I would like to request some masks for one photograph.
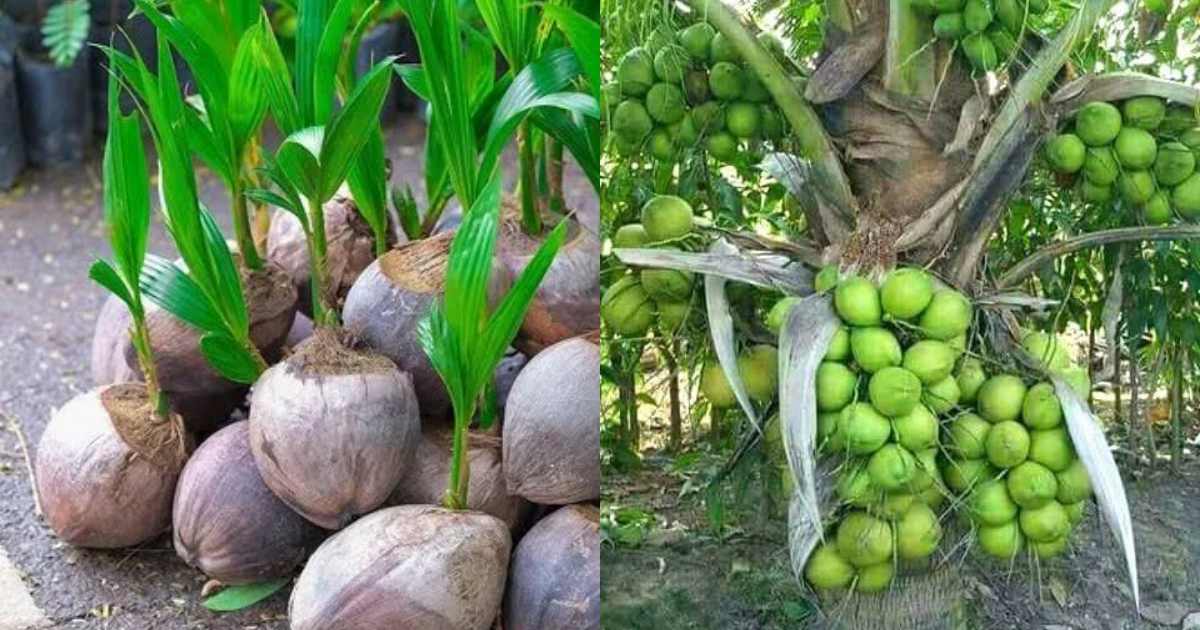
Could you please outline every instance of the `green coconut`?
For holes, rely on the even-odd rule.
[[[912,373],[902,367],[890,366],[879,369],[870,377],[868,389],[870,401],[877,410],[887,416],[895,417],[907,415],[917,406],[921,399],[922,387],[920,380]],[[853,397],[856,381],[852,381],[849,385],[845,403]],[[853,373],[840,363],[828,364],[837,366],[852,378]],[[818,404],[820,407],[820,371],[827,364],[823,364],[818,370]]]
[[[840,280],[840,275],[838,265],[831,264],[825,266],[818,272],[814,278],[814,290],[817,292],[825,292],[836,288]]]
[[[614,111],[612,124],[614,133],[620,138],[629,143],[641,144],[653,128],[653,122],[643,104],[639,101],[631,99],[620,103]]]
[[[1085,177],[1080,181],[1080,196],[1084,201],[1094,203],[1105,203],[1110,202],[1113,198],[1113,191],[1111,185],[1100,185],[1094,184]]]
[[[957,417],[950,423],[948,431],[948,448],[950,452],[963,459],[980,459],[986,457],[986,449],[987,437],[992,427],[990,423],[974,413],[966,413]]]
[[[818,441],[818,445],[823,451],[836,453],[845,450],[845,445],[838,428],[841,415],[840,412],[824,412],[818,414],[817,423]]]
[[[975,487],[970,496],[968,505],[972,518],[982,525],[1000,525],[1013,520],[1018,515],[1018,506],[1009,495],[1005,482],[1001,480],[991,479],[982,482]]]
[[[667,163],[674,162],[677,156],[676,147],[675,143],[667,129],[659,128],[651,132],[648,144],[650,155],[659,161]]]
[[[651,242],[659,242],[677,239],[689,234],[693,227],[693,211],[691,205],[680,197],[669,195],[659,195],[652,198],[644,204],[641,210],[641,222]]]
[[[935,480],[940,479],[936,460],[938,452],[936,445],[924,450],[915,451],[916,467],[913,477],[909,484],[909,490],[919,495],[935,485]]]
[[[964,459],[962,460],[950,460],[942,470],[942,474],[946,484],[953,490],[960,493],[966,492],[979,483],[987,479],[994,478],[997,472],[986,459]]]
[[[1106,102],[1095,101],[1084,105],[1077,113],[1075,119],[1075,132],[1086,145],[1097,147],[1112,143],[1120,132],[1122,125],[1122,119],[1121,112],[1113,105]]]
[[[1066,536],[1069,532],[1070,524],[1068,516],[1062,505],[1053,499],[1038,508],[1022,508],[1018,518],[1022,532],[1030,541],[1047,542]]]
[[[960,402],[970,404],[975,402],[978,391],[987,378],[982,362],[974,357],[966,357],[960,363],[956,375],[956,379],[960,393]]]
[[[1062,370],[1071,365],[1071,357],[1067,350],[1059,343],[1056,335],[1041,331],[1032,331],[1025,334],[1021,340],[1022,349],[1041,366],[1048,370]]]
[[[657,51],[654,58],[654,67],[655,73],[659,80],[671,84],[677,84],[682,82],[690,62],[689,54],[683,47],[676,44],[668,44]]]
[[[1005,62],[1015,57],[1021,48],[1021,44],[1010,31],[1006,30],[1002,25],[997,22],[993,22],[987,29],[986,34],[993,44],[997,52],[1000,62]]]
[[[1175,187],[1172,192],[1172,204],[1182,217],[1191,220],[1200,218],[1200,172],[1196,172]]]
[[[902,493],[887,493],[878,496],[878,500],[868,508],[868,512],[875,516],[891,521],[898,519],[915,503],[915,498],[912,494],[900,492]]]
[[[870,594],[882,592],[887,589],[893,579],[895,570],[893,565],[890,561],[866,567],[860,568],[854,588],[856,592]]]
[[[1156,130],[1162,122],[1166,114],[1166,106],[1163,100],[1154,96],[1141,96],[1127,99],[1122,105],[1122,117],[1124,125],[1143,130]]]
[[[606,325],[618,335],[628,337],[641,337],[648,331],[654,320],[654,304],[635,276],[625,276],[609,287],[602,296],[601,305],[601,315]]]
[[[892,421],[892,427],[896,438],[896,442],[910,451],[917,452],[936,445],[937,441],[939,425],[937,419],[929,409],[920,404],[915,404],[910,411],[905,414],[896,416]],[[885,371],[898,368],[887,368],[876,375],[881,374]]]
[[[873,485],[886,491],[895,491],[904,487],[911,481],[916,469],[916,460],[910,452],[897,444],[887,443],[872,454],[867,466]]]
[[[848,514],[837,527],[836,538],[837,548],[841,555],[853,565],[860,568],[878,564],[891,560],[893,553],[893,532],[889,524],[862,511],[853,511]]]
[[[728,105],[726,112],[726,126],[730,133],[737,137],[747,139],[756,137],[760,129],[759,107],[755,103],[743,102],[735,102]]]
[[[1105,146],[1089,147],[1083,168],[1084,177],[1090,182],[1098,186],[1109,186],[1116,181],[1120,173],[1120,169],[1116,156],[1111,147]]]
[[[709,90],[714,97],[723,101],[732,101],[741,97],[743,90],[743,84],[742,73],[745,71],[733,63],[727,62],[717,62],[711,68],[709,74]]]
[[[897,556],[903,560],[919,560],[930,556],[936,549],[941,540],[943,532],[936,513],[925,504],[915,501],[903,514],[896,523],[896,548]]]
[[[1006,482],[1009,494],[1018,505],[1026,510],[1040,507],[1056,497],[1058,490],[1058,484],[1054,473],[1041,464],[1031,461],[1026,461],[1009,471]]]
[[[760,109],[762,136],[770,140],[777,140],[783,137],[785,128],[783,118],[775,108],[769,105],[763,104]]]
[[[937,38],[948,41],[954,41],[959,39],[967,34],[967,30],[964,20],[964,15],[960,12],[944,13],[937,16],[934,21],[933,26],[934,33]]]
[[[720,409],[731,408],[737,404],[736,395],[720,365],[715,361],[706,363],[701,373],[700,389],[702,393],[712,406]]]
[[[740,61],[740,56],[731,40],[718,31],[714,36],[711,42],[709,60],[714,64],[723,62],[727,63],[736,64]]]
[[[998,65],[999,59],[994,45],[990,39],[982,33],[977,32],[966,36],[961,41],[962,49],[972,66],[979,71],[990,71]],[[964,13],[964,26],[966,23],[966,17]]]
[[[1195,114],[1193,107],[1181,104],[1172,104],[1167,106],[1167,111],[1162,122],[1159,127],[1159,132],[1166,135],[1181,134],[1192,128],[1196,127],[1198,120]]]
[[[1012,421],[1003,421],[995,424],[989,432],[986,441],[986,447],[987,457],[990,463],[999,468],[1013,468],[1026,460],[1030,451],[1031,439],[1027,430],[1020,423]]]
[[[764,321],[765,326],[774,333],[778,335],[788,312],[792,306],[800,302],[802,298],[794,297],[784,297],[774,303],[765,316]]]
[[[696,127],[690,112],[682,120],[668,127],[671,137],[677,147],[689,147],[694,145],[699,139],[699,132]]]
[[[684,301],[691,295],[693,279],[693,274],[689,271],[670,269],[658,269],[649,268],[641,270],[640,281],[645,290],[653,299],[661,301]]]
[[[1052,429],[1060,425],[1063,415],[1061,404],[1051,383],[1043,382],[1030,387],[1024,399],[1021,416],[1024,423],[1032,429],[1039,430]]]
[[[932,0],[931,3],[934,10],[940,14],[960,12],[964,9],[965,0]]]
[[[1024,545],[1024,537],[1015,519],[1006,523],[992,526],[980,526],[976,531],[976,540],[983,552],[995,558],[1003,560],[1011,560],[1020,552]]]
[[[614,248],[640,248],[646,245],[650,241],[643,226],[639,223],[631,223],[619,227],[615,232],[612,239]]]
[[[854,399],[858,383],[856,374],[843,364],[835,362],[822,362],[817,371],[816,378],[817,404],[820,411],[836,411],[842,409]]]
[[[840,326],[834,335],[827,350],[824,360],[831,361],[844,361],[851,356],[850,343],[850,332],[846,327]]]
[[[1091,496],[1092,489],[1088,472],[1080,459],[1073,459],[1066,468],[1056,474],[1057,488],[1055,497],[1061,504],[1073,504],[1083,501]]]
[[[1181,143],[1190,149],[1200,149],[1200,127],[1194,127],[1180,133],[1178,138],[1180,143]]]
[[[682,91],[678,85],[669,83],[657,83],[650,88],[646,96],[646,108],[651,118],[661,124],[668,125],[682,120],[687,111],[687,104]]]
[[[855,567],[846,561],[833,543],[827,542],[818,546],[809,557],[804,572],[805,578],[812,587],[818,590],[832,590],[846,588],[855,577]]]
[[[601,108],[607,115],[611,115],[612,111],[615,107],[622,99],[621,87],[615,80],[604,84],[601,88]]]
[[[686,301],[673,302],[671,301],[660,301],[656,303],[659,316],[659,325],[660,329],[666,332],[673,332],[679,330],[685,322],[691,310],[691,304]]]
[[[708,74],[706,70],[698,69],[693,69],[686,72],[683,79],[683,92],[687,103],[694,105],[699,105],[707,102],[710,96]]]
[[[646,49],[652,53],[650,54],[655,54],[665,46],[674,44],[676,40],[675,33],[667,25],[663,24],[653,29],[649,36],[645,45]]]
[[[1119,162],[1124,169],[1137,170],[1149,169],[1155,162],[1157,155],[1157,144],[1153,136],[1143,129],[1127,126],[1122,128],[1114,142],[1114,148]]]
[[[931,386],[942,381],[951,375],[956,359],[956,353],[949,345],[941,341],[929,340],[922,340],[911,345],[903,352],[902,363],[903,367],[915,374],[923,384]]]
[[[928,306],[921,314],[919,321],[919,327],[923,335],[932,339],[945,341],[964,333],[968,330],[972,319],[972,309],[970,301],[962,294],[957,291],[949,289],[943,289],[935,292]]]
[[[891,426],[889,420],[867,403],[860,402],[850,404],[843,409],[839,418],[838,431],[848,452],[853,455],[867,455],[876,451],[887,442],[891,432]]]
[[[1091,382],[1087,369],[1082,366],[1072,366],[1059,373],[1059,375],[1079,397],[1086,401],[1091,391]]]
[[[993,20],[992,0],[966,0],[963,11],[963,16],[964,24],[967,30],[973,33],[981,33],[986,30]]]
[[[996,21],[1005,29],[1011,33],[1020,33],[1022,29],[1025,17],[1025,9],[1022,3],[1018,0],[996,0],[994,9]]]
[[[942,488],[937,486],[932,486],[918,495],[917,499],[928,506],[932,509],[937,510],[943,505],[946,499],[946,495]]]
[[[1044,560],[1059,556],[1067,550],[1069,541],[1069,536],[1065,535],[1062,537],[1051,541],[1045,542],[1031,541],[1029,546],[1031,550],[1038,559]]]
[[[725,122],[725,114],[721,104],[711,101],[694,107],[691,112],[691,117],[696,128],[702,134],[719,132],[724,128]]]
[[[977,394],[976,406],[980,414],[987,420],[994,423],[1016,420],[1021,414],[1027,387],[1019,377],[1009,374],[1001,374],[989,378],[980,388]]]
[[[887,315],[897,319],[911,319],[920,314],[931,302],[933,295],[933,285],[928,274],[924,270],[917,268],[900,268],[889,273],[879,290],[882,309]]]
[[[835,291],[835,305],[838,315],[846,322],[854,326],[878,326],[881,322],[881,309],[879,292],[873,284],[868,280],[859,276],[849,276],[839,282]]]
[[[1087,501],[1082,500],[1077,502],[1065,504],[1063,506],[1067,514],[1071,527],[1075,527],[1083,518],[1086,512]]]
[[[655,79],[653,55],[643,47],[635,47],[623,55],[617,66],[616,80],[620,86],[622,93],[628,96],[642,96],[649,90]]]
[[[706,142],[706,149],[709,155],[720,162],[727,163],[733,163],[738,156],[738,143],[736,138],[731,134],[725,131],[722,131],[709,135]]]
[[[959,403],[961,395],[957,381],[953,376],[948,376],[940,381],[926,387],[922,399],[934,413],[941,414],[947,413]]]
[[[1127,203],[1137,206],[1145,203],[1156,193],[1156,187],[1153,177],[1149,171],[1132,171],[1128,170],[1121,173],[1117,181],[1117,187],[1123,198]]]
[[[1144,205],[1142,209],[1144,221],[1150,225],[1165,225],[1171,222],[1173,216],[1173,212],[1170,203],[1170,198],[1166,191],[1159,190]]]
[[[759,104],[769,101],[771,97],[765,86],[753,72],[747,71],[743,76],[743,92],[742,99],[751,103]]]
[[[1052,169],[1059,173],[1069,174],[1077,172],[1083,167],[1087,152],[1086,146],[1077,135],[1070,133],[1055,135],[1046,145],[1045,155]]]
[[[839,475],[836,490],[837,496],[846,504],[858,507],[867,507],[873,504],[881,492],[872,485],[870,476],[865,466],[857,466],[852,468],[846,467]]]
[[[946,341],[947,345],[955,352],[956,359],[966,352],[968,340],[966,333],[963,333],[952,338]]]
[[[738,358],[738,364],[739,372],[747,393],[752,399],[761,402],[766,402],[775,398],[777,388],[778,354],[774,346],[760,344],[751,347]]]
[[[715,29],[707,23],[699,22],[688,27],[678,33],[678,41],[683,48],[694,60],[705,62],[709,59],[712,41],[716,34]]]
[[[856,363],[865,373],[872,374],[887,367],[900,365],[903,355],[899,342],[890,330],[880,327],[852,328],[850,335],[851,352]]]
[[[1059,427],[1057,428],[1034,431],[1030,433],[1029,459],[1043,465],[1055,473],[1061,472],[1067,469],[1071,462],[1075,460],[1075,452],[1070,438],[1065,428]]]
[[[1196,157],[1192,149],[1180,142],[1166,142],[1159,148],[1153,167],[1154,174],[1159,185],[1167,187],[1174,186],[1184,181],[1196,170]]]

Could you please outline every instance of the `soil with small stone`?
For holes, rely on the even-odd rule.
[[[20,572],[37,605],[49,616],[52,628],[132,630],[202,628],[208,630],[286,628],[287,588],[258,605],[241,612],[217,615],[201,607],[201,590],[207,578],[177,559],[168,534],[134,549],[98,551],[76,549],[59,542],[36,514],[22,441],[27,443],[30,458],[53,410],[92,386],[89,359],[93,325],[106,294],[86,277],[94,258],[109,255],[104,235],[99,150],[86,165],[50,172],[28,172],[17,189],[0,195],[0,544]],[[424,199],[423,125],[407,119],[388,130],[394,183],[411,183],[416,199]],[[568,207],[585,209],[582,220],[592,231],[598,228],[598,203],[591,185],[574,169],[569,169],[565,188]],[[227,234],[231,234],[227,194],[209,170],[197,167],[202,199],[218,218]],[[174,259],[174,254],[157,213],[152,227],[151,252]],[[506,181],[513,181],[515,159],[506,156]]]

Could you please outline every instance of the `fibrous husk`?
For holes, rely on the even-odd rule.
[[[485,630],[493,625],[503,596],[511,544],[509,531],[499,519],[477,512],[448,510],[432,506],[399,506],[376,511],[329,539],[314,553],[294,586],[289,606],[291,630],[331,630],[405,628],[428,630]]]
[[[466,508],[486,513],[502,520],[511,529],[516,529],[530,506],[523,498],[507,493],[501,458],[501,441],[496,437],[480,433],[471,433],[468,437],[469,486]],[[447,490],[451,463],[452,435],[450,431],[442,428],[431,428],[424,432],[412,463],[387,502],[391,505],[435,505],[440,503]]]
[[[178,415],[161,421],[152,414],[144,386],[132,383],[99,387],[72,399],[54,414],[40,440],[35,461],[35,478],[46,521],[62,541],[81,547],[116,548],[142,544],[170,527],[172,502],[176,481],[185,461],[189,442]]]
[[[514,346],[530,357],[545,348],[565,339],[599,329],[600,288],[599,283],[600,239],[570,216],[567,238],[547,272],[526,315]],[[497,256],[509,277],[516,279],[535,254],[543,239],[527,236],[520,225],[520,209],[511,198],[506,200],[504,220],[501,225],[501,236],[497,246]]]
[[[322,531],[279,500],[263,482],[252,455],[247,421],[241,421],[223,428],[203,442],[183,469],[176,490],[173,513],[174,548],[185,562],[224,584],[244,584],[289,576],[321,538]]]
[[[224,378],[209,365],[199,348],[200,332],[163,309],[146,302],[146,323],[161,387],[174,409],[181,415],[188,430],[200,434],[211,432],[221,427],[232,411],[244,400],[247,388]],[[249,317],[251,339],[269,363],[278,360],[296,312],[296,292],[281,269],[268,265],[261,272],[243,273],[242,280]],[[126,375],[112,366],[115,362],[106,349],[123,358],[126,368],[133,375],[125,381],[142,380],[136,350],[130,340],[130,319],[126,305],[111,297],[100,313],[93,341],[93,373],[98,385],[111,384]]]
[[[285,348],[293,349],[300,345],[300,343],[312,336],[314,332],[314,323],[308,316],[298,312],[284,342]]]
[[[534,502],[555,505],[589,501],[599,497],[600,487],[599,444],[599,347],[586,339],[575,338],[555,344],[533,358],[518,377],[509,395],[503,430],[503,459],[508,491]]]
[[[447,416],[450,403],[443,383],[421,346],[417,333],[419,323],[424,319],[432,304],[442,296],[444,278],[454,232],[449,232],[403,245],[389,252],[371,264],[360,276],[348,293],[342,316],[345,328],[358,337],[368,347],[392,360],[402,370],[410,374],[419,400],[422,416],[428,419],[440,420]],[[507,276],[501,272],[493,274],[494,292],[507,285]]]
[[[319,329],[295,354],[264,372],[252,390],[249,427],[253,455],[265,483],[278,497],[310,521],[327,529],[341,529],[353,518],[380,506],[402,478],[418,444],[420,427],[418,407],[411,378],[380,354],[349,348],[333,329]]]
[[[340,307],[354,281],[375,259],[374,236],[370,227],[361,217],[353,200],[346,194],[340,193],[324,205],[324,219],[327,242],[326,258],[330,286],[324,289],[332,292],[332,303]],[[277,210],[272,217],[267,239],[267,259],[278,265],[290,276],[300,298],[299,310],[308,316],[312,316],[311,269],[306,237],[299,220],[287,211]]]
[[[540,521],[525,535],[514,550],[505,602],[504,625],[507,630],[584,630],[600,628],[600,558],[599,513],[595,506],[584,504],[563,507]]]

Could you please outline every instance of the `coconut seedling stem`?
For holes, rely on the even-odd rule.
[[[520,181],[519,187],[521,203],[522,226],[526,234],[533,235],[540,235],[543,227],[537,196],[537,164],[530,122],[527,120],[521,123],[517,139],[519,151]]]

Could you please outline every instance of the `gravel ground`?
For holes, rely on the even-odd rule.
[[[87,279],[87,269],[95,257],[109,253],[103,238],[99,156],[85,165],[67,170],[28,174],[19,188],[0,197],[0,549],[6,550],[36,602],[50,619],[54,628],[155,629],[196,628],[217,629],[286,628],[287,588],[260,605],[239,613],[216,616],[200,606],[200,590],[206,578],[177,559],[166,535],[139,548],[105,552],[74,549],[59,542],[35,513],[29,475],[19,434],[24,434],[31,456],[52,411],[76,394],[91,388],[89,356],[93,323],[105,295]],[[404,122],[389,131],[395,181],[410,183],[418,199],[424,199],[423,146],[424,128],[417,122]],[[598,220],[598,199],[584,177],[568,170],[568,203],[581,211],[581,222],[595,230]],[[222,186],[206,169],[199,169],[203,199],[228,226],[228,204]],[[153,229],[151,250],[162,255],[173,255],[164,232],[158,223]],[[514,169],[509,159],[509,180]]]

